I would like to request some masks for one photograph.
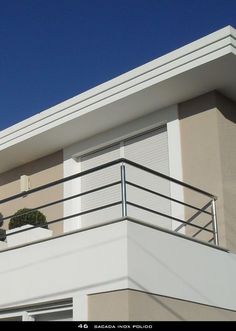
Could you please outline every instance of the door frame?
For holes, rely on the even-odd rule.
[[[125,141],[126,140],[155,130],[165,125],[167,128],[169,165],[169,176],[182,181],[183,179],[181,143],[181,137],[180,122],[178,118],[178,106],[174,105],[145,117],[126,124],[122,126],[79,142],[67,147],[63,150],[64,158],[64,177],[72,175],[81,171],[81,167],[80,158],[91,153]],[[76,188],[78,194],[78,186],[80,189],[80,179],[77,179],[72,186],[69,182],[64,184],[64,197],[74,194],[76,194],[73,190]],[[181,219],[184,219],[184,207],[171,202],[171,211],[172,215]],[[178,187],[171,183],[170,188],[171,197],[178,196],[180,200],[184,201],[184,191],[182,187]],[[64,224],[64,232],[69,232],[80,228],[81,223],[77,221],[70,224],[65,221]],[[64,215],[66,216],[73,213],[74,209],[73,203],[64,206]],[[180,224],[175,221],[172,221],[172,231]],[[121,153],[121,157],[124,157],[124,145],[120,147]],[[182,233],[184,233],[184,226],[182,229]],[[78,205],[76,207],[78,211]]]

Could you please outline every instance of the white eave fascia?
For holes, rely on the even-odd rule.
[[[229,26],[200,39],[139,67],[109,81],[78,95],[36,115],[0,132],[0,151],[25,140],[70,121],[96,109],[121,99],[132,94],[187,71],[226,55],[231,53],[236,55],[236,30]]]

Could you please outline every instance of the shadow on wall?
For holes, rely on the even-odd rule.
[[[201,304],[194,302],[172,297],[150,293],[143,287],[132,279],[129,279],[141,290],[134,290],[130,289],[133,301],[130,305],[131,316],[131,320],[138,320],[169,321],[218,321],[216,320],[225,321],[236,321],[236,312],[229,310],[208,305]]]
[[[40,173],[63,163],[63,159],[62,150],[57,152],[49,155],[39,159],[33,161],[8,171],[1,174],[0,175],[0,186],[8,184],[15,181],[19,180],[20,176],[23,175],[31,176],[35,174]],[[42,185],[44,181],[42,177]]]
[[[0,174],[0,199],[8,198],[17,194],[20,193],[20,177],[23,175],[29,175],[30,187],[32,189],[53,181],[63,178],[63,155],[62,151],[60,151],[34,161],[33,161],[4,173]],[[22,208],[37,208],[50,202],[62,199],[63,197],[63,185],[60,184],[43,191],[41,191],[15,199],[0,205],[0,211],[4,217],[9,217]],[[39,210],[46,215],[48,221],[61,218],[63,215],[63,204],[59,204],[43,209]],[[63,224],[57,223],[50,225],[50,229],[54,231],[55,234],[60,234],[63,230]],[[4,228],[7,230],[9,219],[4,221]]]
[[[236,123],[236,103],[226,97],[219,92],[215,90],[205,94],[179,104],[179,107],[183,110],[179,114],[179,119],[181,120],[188,117],[204,112],[217,107],[218,109],[225,118],[234,123]]]

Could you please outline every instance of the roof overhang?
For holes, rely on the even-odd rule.
[[[152,112],[189,99],[216,89],[236,102],[236,30],[229,26],[146,64],[70,99],[0,132],[0,172],[6,171],[25,163],[56,151],[75,142],[107,130]]]

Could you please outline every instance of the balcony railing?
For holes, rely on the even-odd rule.
[[[65,186],[68,182],[72,183],[79,179],[80,183],[76,194],[68,194],[64,198],[54,200],[52,195],[51,201],[31,207],[29,212],[36,210],[43,210],[45,211],[53,206],[63,205],[64,211],[60,217],[55,217],[51,216],[47,223],[49,226],[56,223],[63,222],[78,221],[78,227],[85,227],[88,225],[97,226],[106,220],[107,225],[115,219],[122,219],[126,218],[136,220],[153,228],[171,231],[193,239],[207,242],[211,244],[218,245],[218,237],[216,213],[216,197],[207,192],[144,166],[123,158],[110,162],[106,163],[81,172],[73,175],[9,197],[0,200],[0,206],[7,205],[19,199],[37,194],[44,195],[46,191],[60,185]],[[27,231],[35,230],[35,226],[31,226],[26,229],[15,228],[13,232],[6,234],[6,243],[9,237]],[[9,221],[14,215],[13,210],[12,213],[2,218],[4,223]],[[67,206],[71,201],[80,208],[74,209]]]

